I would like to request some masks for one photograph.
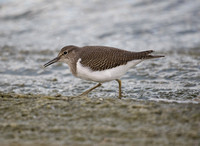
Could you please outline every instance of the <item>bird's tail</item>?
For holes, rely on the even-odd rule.
[[[151,59],[155,58],[166,57],[162,55],[155,55],[155,56],[150,54],[155,51],[151,50],[148,50],[146,51],[145,51],[134,53],[134,56],[138,59]]]

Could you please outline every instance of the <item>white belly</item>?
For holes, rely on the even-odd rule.
[[[135,66],[143,60],[134,60],[129,62],[125,65],[123,65],[113,68],[102,71],[92,71],[90,68],[82,66],[81,62],[80,64],[81,59],[80,58],[77,62],[77,77],[81,78],[81,79],[93,81],[98,82],[106,82],[111,81],[117,79],[118,79],[122,76],[131,68]]]

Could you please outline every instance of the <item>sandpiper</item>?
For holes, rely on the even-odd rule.
[[[86,95],[93,90],[98,87],[102,85],[102,83],[110,81],[115,80],[118,82],[119,86],[119,98],[123,97],[122,96],[121,87],[121,82],[120,77],[122,77],[128,70],[144,60],[149,59],[164,57],[165,56],[154,56],[150,54],[154,51],[153,50],[149,50],[140,52],[132,52],[112,47],[102,46],[88,46],[80,47],[72,45],[70,45],[62,48],[57,57],[45,64],[44,63],[44,67],[46,67],[56,62],[60,62],[67,63],[70,69],[70,70],[74,76],[82,79],[91,81],[98,82],[98,84],[82,93],[81,96]]]

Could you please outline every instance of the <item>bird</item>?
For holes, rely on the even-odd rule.
[[[119,91],[118,98],[122,99],[122,92],[121,88],[122,84],[120,78],[125,74],[126,74],[129,69],[132,68],[138,64],[145,60],[164,57],[163,55],[152,55],[150,54],[154,52],[153,50],[149,50],[140,52],[134,52],[121,49],[113,47],[105,46],[86,46],[80,47],[73,45],[69,45],[62,48],[56,57],[45,64],[44,63],[44,68],[54,63],[59,62],[66,63],[69,67],[72,74],[76,77],[85,80],[93,81],[98,83],[98,84],[82,93],[80,96],[84,96],[91,92],[93,90],[102,85],[102,83],[108,82],[114,80],[118,82],[119,87]]]

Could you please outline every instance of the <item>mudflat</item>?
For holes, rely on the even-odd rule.
[[[178,145],[200,145],[200,104],[189,103],[161,102],[149,101],[129,99],[108,98],[104,97],[100,98],[78,97],[49,96],[45,95],[8,93],[0,92],[0,144],[3,145],[55,145],[61,144],[78,145],[90,145],[94,144],[101,145]]]

